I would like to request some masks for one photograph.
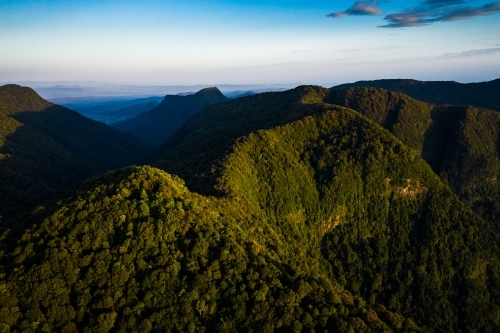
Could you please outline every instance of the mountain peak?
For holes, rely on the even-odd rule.
[[[216,87],[208,87],[203,89],[202,89],[197,93],[204,92],[209,92],[216,91],[220,92],[220,90]]]
[[[193,95],[196,96],[201,96],[213,98],[223,98],[225,97],[220,90],[216,87],[209,87],[202,89]]]
[[[185,96],[171,95],[167,95],[161,103],[154,108],[135,117],[113,124],[114,127],[122,131],[128,132],[153,145],[160,146],[165,140],[185,123],[191,117],[206,107],[218,103],[224,102],[228,100],[217,87],[209,87],[201,90],[196,93]]]

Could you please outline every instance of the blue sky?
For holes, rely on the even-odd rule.
[[[190,0],[96,1],[58,0],[17,1],[1,0],[0,5],[0,81],[96,81],[141,84],[201,84],[300,83],[328,85],[365,79],[394,78],[412,78],[424,80],[454,80],[462,82],[484,81],[500,77],[500,2],[455,0],[391,1],[268,1]]]

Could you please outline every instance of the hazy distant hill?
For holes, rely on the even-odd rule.
[[[142,98],[130,100],[122,100],[112,101],[90,106],[86,106],[91,100],[86,100],[81,104],[76,103],[64,105],[78,112],[88,118],[103,122],[107,124],[110,124],[134,117],[142,113],[150,110],[159,105],[163,98],[164,97],[157,97],[153,96],[153,97]]]
[[[431,103],[442,104],[449,104],[459,106],[475,106],[482,107],[500,112],[500,79],[487,82],[473,83],[464,84],[452,81],[422,81],[407,79],[384,79],[386,80],[360,81],[353,83],[339,85],[332,88],[334,90],[342,90],[351,87],[372,87],[401,92],[419,100]]]
[[[12,331],[31,326],[44,331],[113,331],[298,332],[446,332],[499,331],[500,237],[491,224],[478,217],[445,186],[422,158],[388,131],[354,110],[324,102],[330,91],[319,87],[300,87],[284,93],[262,94],[209,107],[193,118],[175,135],[185,150],[168,150],[168,157],[191,163],[184,173],[215,189],[220,197],[208,197],[189,191],[180,179],[152,167],[132,167],[114,171],[87,181],[79,191],[23,220],[29,228],[11,234],[0,243],[1,286],[0,323]],[[209,165],[208,174],[200,174],[196,163]]]
[[[244,97],[266,92],[277,92],[284,91],[287,89],[279,88],[265,88],[261,89],[244,90],[228,91],[224,91],[223,94],[227,97],[232,99],[235,98]]]
[[[130,135],[118,131],[106,125],[86,118],[73,111],[46,101],[36,94],[32,89],[15,85],[0,86],[0,179],[0,215],[9,216],[25,208],[45,200],[55,193],[73,188],[80,182],[92,175],[116,168],[140,162],[146,158],[151,151],[149,147]]]
[[[210,105],[223,102],[229,99],[216,88],[205,88],[194,94],[185,96],[173,95],[167,95],[159,105],[153,109],[137,116],[111,125],[122,131],[130,133],[155,146],[159,146],[191,117],[206,107]]]

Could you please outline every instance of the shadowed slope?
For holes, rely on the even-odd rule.
[[[240,98],[206,108],[188,121],[159,148],[153,164],[183,178],[190,187],[203,193],[214,193],[213,181],[220,171],[220,164],[231,147],[238,138],[256,130],[268,128],[302,118],[307,115],[323,112],[314,108],[303,108],[303,104],[318,103],[322,101],[329,92],[326,88],[308,86],[303,86],[284,92],[271,92]]]
[[[2,180],[0,187],[0,216],[11,216],[48,198],[55,193],[73,188],[90,176],[111,169],[140,162],[148,156],[152,150],[136,138],[113,129],[103,124],[83,117],[77,113],[44,100],[29,88],[12,85],[0,87],[0,117],[2,125],[0,129],[0,168]]]
[[[120,122],[112,124],[112,126],[122,131],[130,133],[155,146],[159,146],[190,118],[203,109],[210,105],[223,102],[229,100],[216,88],[206,88],[194,94],[186,96],[167,95],[159,105],[151,110],[143,113],[137,116]]]

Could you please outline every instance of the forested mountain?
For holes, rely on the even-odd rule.
[[[231,147],[237,139],[254,131],[269,128],[302,118],[311,112],[315,112],[314,108],[303,108],[306,104],[322,102],[330,92],[326,89],[314,86],[301,86],[285,92],[270,92],[236,99],[208,107],[194,116],[162,145],[157,153],[153,164],[169,172],[180,176],[191,189],[203,193],[216,193],[212,182],[220,171],[220,165]]]
[[[137,116],[111,125],[122,131],[130,133],[140,138],[144,141],[155,146],[159,146],[190,118],[201,110],[210,105],[223,102],[229,100],[216,88],[205,88],[195,94],[186,96],[172,95],[167,95],[159,105],[151,110],[143,113]]]
[[[3,274],[0,278],[0,324],[3,330],[32,328],[44,331],[81,331],[104,332],[110,331],[245,332],[301,331],[307,329],[346,331],[350,328],[383,332],[404,328],[407,332],[418,328],[413,322],[387,310],[382,306],[370,306],[362,299],[351,294],[320,270],[320,260],[311,256],[308,270],[292,253],[296,250],[279,234],[268,234],[272,229],[261,212],[229,199],[214,199],[190,193],[178,178],[148,167],[134,167],[113,172],[87,182],[81,190],[57,206],[47,208],[47,213],[26,223],[33,226],[18,235],[13,231],[2,239],[6,255],[0,252],[0,261]]]
[[[500,163],[500,113],[490,110],[473,107],[462,107],[428,104],[414,99],[400,93],[374,88],[352,88],[330,94],[326,100],[330,103],[345,106],[356,110],[389,130],[405,144],[418,151],[445,183],[449,185],[456,194],[476,211],[500,227]]]
[[[352,87],[367,87],[382,88],[388,90],[401,92],[416,99],[430,103],[441,104],[449,104],[459,106],[474,106],[481,107],[497,111],[500,111],[500,79],[493,80],[488,82],[470,83],[464,84],[453,81],[421,81],[409,79],[382,79],[384,80],[364,81],[360,81],[353,83],[339,85],[332,88],[332,90],[343,90]]]
[[[379,89],[358,88],[336,91],[314,86],[301,86],[289,91],[244,97],[207,107],[191,118],[160,147],[154,163],[168,172],[147,166],[124,168],[87,180],[79,190],[18,217],[17,224],[0,228],[0,330],[16,331],[259,332],[496,332],[500,330],[500,236],[496,226],[472,211],[476,201],[495,192],[497,112],[469,107],[438,106],[421,102],[402,94]],[[474,169],[484,174],[475,179]]]
[[[500,136],[500,113],[480,108],[430,104],[416,100],[404,94],[375,88],[352,88],[341,91],[330,91],[322,87],[304,86],[282,93],[268,93],[236,100],[210,107],[192,118],[159,149],[154,165],[180,176],[197,192],[215,194],[213,184],[207,185],[206,179],[214,179],[213,174],[220,172],[220,164],[232,143],[238,138],[256,130],[283,124],[315,111],[313,108],[303,108],[307,103],[324,103],[348,107],[357,111],[389,130],[404,143],[418,152],[441,178],[464,201],[477,212],[500,226],[500,184],[497,180],[500,176],[499,140]]]
[[[29,88],[12,85],[0,86],[0,216],[9,217],[30,206],[38,204],[58,192],[73,189],[81,182],[91,176],[112,169],[144,161],[151,152],[151,148],[132,136],[118,131],[106,125],[86,118],[73,111],[46,101]]]
[[[26,229],[6,231],[3,242],[3,301],[0,318],[5,327],[31,327],[43,330],[216,331],[222,332],[383,331],[495,331],[499,329],[498,306],[500,302],[499,236],[490,224],[478,217],[445,186],[413,149],[408,148],[386,130],[353,110],[321,103],[296,106],[292,113],[296,120],[254,132],[240,138],[230,146],[213,183],[221,197],[208,197],[190,192],[179,179],[151,167],[134,167],[111,172],[88,181],[77,193],[23,220]],[[293,100],[292,94],[310,102],[319,96],[316,87],[301,87],[283,97],[282,102]]]

